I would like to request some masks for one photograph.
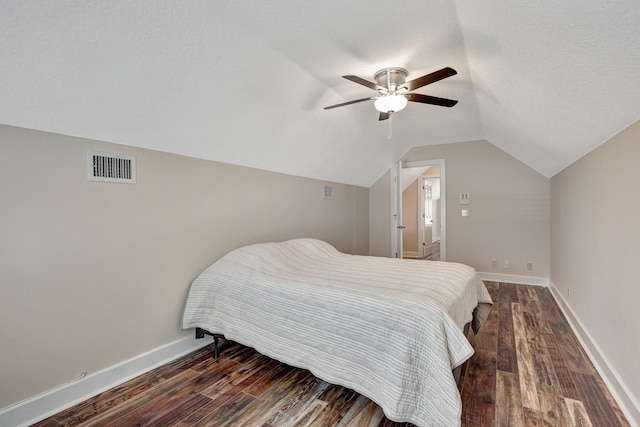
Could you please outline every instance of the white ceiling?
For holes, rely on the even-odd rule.
[[[434,0],[428,1],[328,0],[318,1],[124,0],[120,1],[0,0],[0,123],[102,140],[332,181],[370,186],[412,146],[486,139],[549,178],[640,117],[640,3],[636,0],[581,0],[510,2],[494,0]],[[339,76],[352,73],[372,81],[374,72],[390,65],[409,69],[409,80],[450,65],[459,74],[415,91],[460,100],[453,109],[413,103],[393,117],[393,137],[388,139],[388,122],[379,122],[371,101],[326,111],[321,107],[376,94]]]

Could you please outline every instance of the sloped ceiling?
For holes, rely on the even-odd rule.
[[[0,123],[113,142],[332,181],[370,186],[412,146],[486,139],[549,178],[640,117],[640,4],[637,0],[603,1],[539,1],[519,2],[458,0],[406,1],[324,0],[320,2],[284,0],[258,1],[125,0],[121,1],[0,0]],[[409,69],[409,80],[450,65],[459,74],[415,91],[460,100],[452,109],[414,103],[392,117],[392,138],[388,122],[379,122],[371,101],[326,111],[321,107],[376,94],[339,76],[352,73],[372,81],[375,72],[390,65]]]

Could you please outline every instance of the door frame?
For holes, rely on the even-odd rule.
[[[440,166],[440,261],[446,261],[446,182],[445,159],[435,159],[431,160],[409,161],[395,163],[391,169],[391,212],[392,216],[391,221],[391,257],[402,258],[402,204],[401,169],[417,167],[432,166]]]
[[[391,181],[390,187],[391,191],[391,257],[403,259],[403,243],[402,206],[402,181],[401,176],[402,162],[398,161],[392,166],[390,175]]]
[[[418,238],[418,251],[422,259],[427,258],[425,253],[427,245],[424,238],[425,233],[427,228],[425,224],[426,213],[425,206],[426,202],[425,191],[425,183],[428,179],[425,178],[419,177],[422,182],[418,184]],[[432,241],[428,243],[429,248],[432,244]],[[433,230],[432,233],[433,236]]]

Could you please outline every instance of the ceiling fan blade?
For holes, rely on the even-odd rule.
[[[364,98],[351,101],[329,106],[323,108],[326,110],[331,109],[348,105],[366,101],[374,99],[373,97],[366,97],[368,98]]]
[[[405,96],[409,101],[429,104],[441,106],[446,107],[452,107],[458,103],[458,101],[449,99],[436,97],[427,95],[417,94],[407,94],[403,96]]]
[[[405,85],[409,91],[411,91],[446,78],[458,74],[455,70],[449,67],[446,67],[442,69],[423,76],[410,81],[405,83]]]
[[[354,75],[346,75],[341,77],[364,86],[377,91],[385,88],[383,88],[375,83],[364,79]]]
[[[392,113],[385,112],[380,112],[379,119],[379,121],[388,120],[391,114]]]

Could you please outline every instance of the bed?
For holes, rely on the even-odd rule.
[[[191,285],[183,317],[183,329],[197,328],[199,335],[204,331],[249,346],[263,354],[295,367],[306,369],[325,381],[353,389],[375,401],[390,420],[401,422],[410,422],[420,427],[460,425],[462,406],[453,371],[471,357],[473,350],[463,331],[469,323],[476,332],[485,320],[492,303],[487,290],[473,268],[458,263],[409,260],[343,254],[326,242],[315,239],[295,239],[283,242],[250,245],[232,251],[207,268]]]

